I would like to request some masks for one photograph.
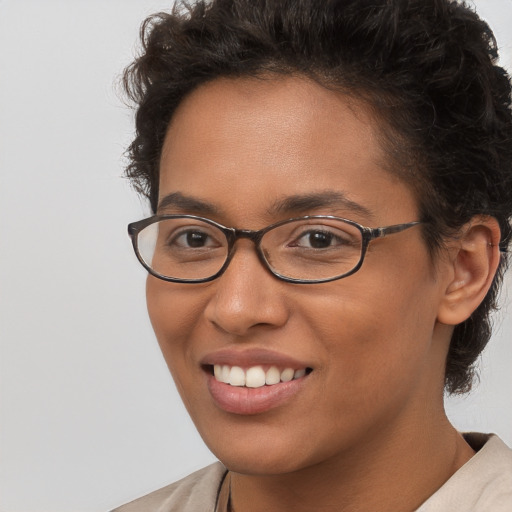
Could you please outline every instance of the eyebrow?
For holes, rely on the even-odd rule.
[[[326,208],[347,211],[364,216],[370,219],[374,218],[373,212],[367,208],[353,201],[348,199],[344,193],[329,190],[327,191],[305,194],[300,194],[289,196],[276,200],[266,212],[271,216],[282,214],[290,215],[303,213],[322,208]],[[180,192],[174,192],[163,197],[158,205],[157,212],[168,209],[178,210],[187,213],[193,212],[200,215],[220,215],[220,209],[214,204],[204,200],[190,196],[186,196]]]
[[[199,214],[206,215],[219,214],[219,209],[214,204],[194,197],[184,195],[180,192],[174,192],[163,197],[158,205],[157,211],[159,211],[171,208],[180,210],[184,212],[188,212],[192,211]]]
[[[316,209],[325,208],[338,209],[349,211],[366,217],[370,219],[374,218],[373,212],[366,207],[348,199],[344,193],[329,190],[326,191],[308,194],[288,196],[275,202],[268,211],[271,214],[282,214],[301,213]]]

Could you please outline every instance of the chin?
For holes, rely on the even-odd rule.
[[[212,431],[211,426],[205,435],[200,431],[204,441],[212,452],[228,469],[237,473],[262,476],[269,475],[280,475],[299,471],[316,464],[332,456],[331,449],[326,450],[312,444],[310,436],[308,442],[298,431],[294,435],[285,425],[281,425],[277,428],[270,428],[262,423],[258,426],[253,423],[249,428],[228,428],[223,433]]]
[[[291,460],[290,457],[280,457],[253,454],[248,456],[236,454],[230,454],[224,457],[218,459],[231,471],[242,474],[251,475],[264,476],[279,475],[292,473],[305,468],[307,464],[302,465],[296,461]]]

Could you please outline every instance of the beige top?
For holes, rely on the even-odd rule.
[[[468,434],[464,437],[477,453],[461,468],[432,496],[415,512],[512,512],[512,451],[496,435]],[[218,462],[192,474],[181,480],[118,508],[111,512],[227,512],[228,485],[222,486],[227,474],[227,469]]]
[[[512,450],[508,447],[495,435],[490,435],[472,433],[464,435],[465,439],[477,453],[448,480],[443,486],[418,508],[416,512],[447,512],[451,511],[470,512],[512,512]]]

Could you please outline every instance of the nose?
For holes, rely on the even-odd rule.
[[[288,319],[288,311],[285,294],[285,288],[292,285],[279,280],[275,277],[263,266],[254,248],[254,244],[249,240],[239,240],[236,245],[235,252],[226,271],[212,283],[212,295],[205,309],[205,317],[220,330],[238,337],[247,336],[256,329],[275,328],[282,327]]]

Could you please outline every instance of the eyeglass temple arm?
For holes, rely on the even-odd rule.
[[[421,221],[416,221],[414,222],[394,225],[385,227],[375,228],[370,230],[370,239],[373,239],[386,236],[392,234],[398,233],[417,225],[421,224]]]

